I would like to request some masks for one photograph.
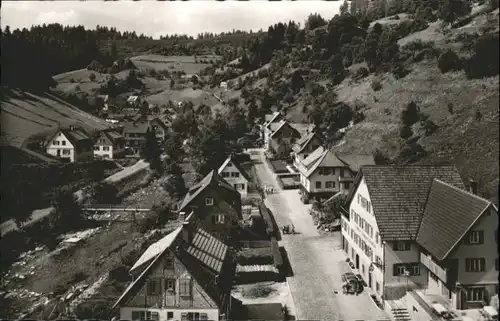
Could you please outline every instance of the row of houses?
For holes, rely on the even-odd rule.
[[[241,306],[241,302],[231,297],[231,290],[236,270],[236,260],[228,244],[233,229],[242,218],[242,196],[247,194],[248,179],[242,168],[230,156],[218,170],[213,170],[201,180],[190,188],[181,202],[178,209],[179,217],[184,221],[183,225],[149,247],[129,270],[133,279],[113,307],[119,309],[121,320],[211,320],[215,321],[233,318],[237,306]]]
[[[498,294],[498,205],[477,195],[477,183],[470,180],[468,191],[455,166],[376,166],[372,155],[343,154],[324,146],[324,139],[320,134],[310,130],[301,135],[279,112],[268,116],[262,128],[265,149],[284,158],[292,157],[294,167],[300,175],[300,191],[304,203],[311,199],[326,201],[344,194],[347,199],[341,221],[342,247],[354,265],[381,302],[402,298],[409,290],[437,296],[446,305],[454,309],[478,308],[488,302],[493,295]]]
[[[164,142],[168,128],[162,121],[157,118],[149,119],[126,123],[122,126],[97,132],[93,136],[82,128],[76,126],[60,127],[49,135],[45,145],[45,151],[46,153],[71,162],[87,161],[95,158],[112,159],[124,157],[127,154],[138,154],[144,145],[146,140],[146,133],[150,130],[154,131],[158,142]]]

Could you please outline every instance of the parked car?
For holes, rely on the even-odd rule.
[[[362,292],[363,290],[363,285],[358,279],[355,274],[351,272],[349,272],[342,274],[341,277],[343,284],[343,289],[344,293],[349,294],[358,294]]]

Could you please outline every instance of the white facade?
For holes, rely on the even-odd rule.
[[[377,223],[374,216],[368,191],[364,178],[363,178],[358,187],[349,206],[349,220],[343,218],[343,224],[342,235],[347,243],[346,249],[348,256],[353,262],[368,285],[377,295],[381,299],[383,298],[384,288],[384,273],[383,269],[384,261],[384,248],[380,238]]]
[[[65,135],[61,131],[55,135],[51,142],[50,141],[46,149],[47,154],[62,158],[66,158],[70,159],[70,162],[75,162],[75,149],[73,145]]]
[[[248,193],[248,181],[234,164],[230,161],[222,166],[219,170],[219,175],[223,178],[238,191],[243,198],[247,197]]]
[[[118,151],[111,145],[106,145],[98,143],[94,145],[94,156],[107,159],[113,159],[118,153]]]
[[[171,308],[159,309],[151,308],[121,307],[120,310],[120,320],[154,320],[167,321],[165,320],[180,321],[184,319],[182,317],[183,313],[194,313],[193,318],[189,320],[208,320],[219,321],[219,309],[181,309]],[[134,317],[137,314],[142,314],[143,311],[149,318],[138,319],[140,318],[132,319],[133,312],[140,312],[138,313],[134,313]],[[152,316],[157,313],[158,317],[157,319]],[[203,318],[200,317],[203,313]]]

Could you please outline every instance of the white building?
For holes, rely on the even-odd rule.
[[[467,275],[466,271],[475,259],[472,252],[463,250],[463,245],[458,245],[474,223],[490,208],[494,210],[494,206],[486,201],[474,201],[477,197],[465,191],[463,182],[456,168],[452,166],[365,166],[359,171],[347,201],[349,213],[342,216],[342,247],[371,289],[381,301],[400,299],[408,291],[420,289],[442,289],[442,284],[446,282],[447,291],[442,290],[443,299],[448,300],[454,308],[470,306],[473,301],[486,298],[485,292],[491,296],[498,284],[498,280],[494,280],[492,271],[479,266],[483,260],[477,259],[478,265],[473,278],[460,275]],[[483,256],[487,267],[493,268],[497,255],[491,246],[484,249]],[[481,288],[482,294],[476,296],[474,290],[465,294],[466,298],[459,304],[455,293],[464,287],[472,289]],[[493,235],[496,228],[491,225],[488,232],[484,231],[484,235]],[[441,287],[432,286],[433,280],[441,280]],[[443,251],[452,255],[448,259],[442,255]],[[493,218],[498,225],[498,216],[497,211]],[[439,260],[434,259],[427,253],[434,253]],[[477,285],[484,281],[489,286]],[[444,195],[454,195],[445,199]],[[461,198],[466,200],[457,202]]]
[[[99,158],[109,159],[113,159],[122,157],[125,153],[125,140],[123,136],[116,132],[112,131],[102,131],[99,135],[94,144],[94,157]]]
[[[92,141],[90,137],[83,129],[72,126],[65,128],[60,128],[52,135],[51,135],[46,144],[46,153],[58,157],[62,159],[66,159],[70,162],[93,160]]]
[[[229,156],[225,161],[218,170],[218,174],[223,178],[231,185],[240,193],[242,198],[246,198],[248,195],[250,178],[248,176],[245,171],[238,162],[234,160],[234,157]]]

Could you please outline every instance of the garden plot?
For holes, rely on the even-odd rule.
[[[153,69],[157,70],[184,71],[188,75],[193,75],[208,67],[221,57],[215,56],[201,56],[196,58],[196,62],[194,56],[172,56],[150,55],[144,55],[130,58],[138,69]]]

